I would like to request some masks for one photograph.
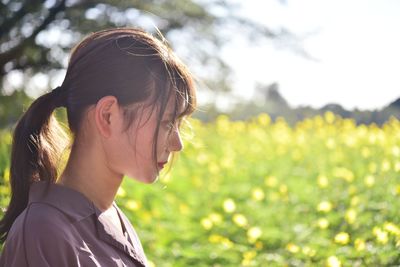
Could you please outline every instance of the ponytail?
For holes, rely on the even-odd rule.
[[[29,198],[29,190],[32,183],[38,181],[44,181],[55,182],[57,178],[57,163],[64,148],[67,140],[65,133],[56,119],[52,114],[56,107],[66,106],[65,90],[61,87],[58,87],[50,92],[41,96],[33,102],[17,123],[13,134],[10,173],[11,199],[3,218],[0,221],[0,243],[4,243],[7,238],[8,233],[14,221],[22,212],[27,206]]]

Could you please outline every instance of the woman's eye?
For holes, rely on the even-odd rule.
[[[181,121],[179,120],[177,121],[175,121],[175,123],[172,121],[166,121],[165,124],[167,126],[165,126],[168,130],[169,131],[173,130],[175,128],[178,130],[180,127]]]

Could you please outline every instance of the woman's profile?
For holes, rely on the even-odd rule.
[[[147,259],[138,236],[129,220],[114,201],[124,176],[131,177],[142,183],[153,183],[157,178],[164,164],[170,161],[173,154],[183,149],[180,133],[181,123],[196,109],[196,93],[192,76],[185,66],[164,42],[138,28],[117,28],[91,33],[72,49],[66,74],[62,85],[36,99],[18,121],[13,134],[10,173],[11,199],[4,216],[0,222],[0,242],[5,243],[0,259],[0,266],[37,267],[60,266],[147,266]],[[53,115],[53,111],[59,107],[65,107],[72,141],[68,140],[66,133]],[[57,167],[63,151],[68,145],[71,150],[64,169],[59,176]]]

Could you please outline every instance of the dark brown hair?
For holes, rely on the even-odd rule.
[[[164,39],[160,40],[138,28],[119,28],[104,30],[90,34],[72,49],[65,78],[61,86],[35,100],[19,120],[14,130],[11,157],[10,175],[11,199],[4,216],[0,222],[0,243],[4,242],[13,223],[18,216],[26,207],[28,202],[30,185],[34,182],[44,180],[52,183],[56,182],[58,173],[57,164],[68,140],[67,136],[53,115],[53,111],[58,107],[66,107],[69,128],[75,142],[77,134],[81,131],[81,126],[86,110],[104,96],[111,95],[116,97],[120,106],[124,109],[126,131],[138,114],[138,109],[133,107],[140,102],[158,109],[157,119],[158,121],[153,140],[153,161],[157,165],[157,138],[161,121],[170,97],[175,97],[175,109],[172,123],[181,125],[181,120],[193,113],[196,107],[196,95],[193,78],[185,66],[173,53]]]

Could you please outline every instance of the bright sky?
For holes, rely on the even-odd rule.
[[[373,109],[382,107],[400,97],[400,0],[309,0],[295,1],[288,0],[286,5],[280,4],[278,0],[256,0],[236,1],[232,2],[240,2],[244,7],[239,11],[245,16],[273,27],[285,26],[288,30],[301,35],[314,32],[303,43],[304,47],[309,54],[318,59],[318,61],[307,60],[287,49],[277,49],[270,41],[256,47],[238,39],[233,40],[233,45],[226,48],[224,57],[233,67],[235,71],[235,80],[234,87],[237,94],[249,98],[256,82],[267,84],[274,82],[278,82],[280,86],[280,92],[292,106],[305,105],[320,107],[328,103],[337,103],[347,108]]]

